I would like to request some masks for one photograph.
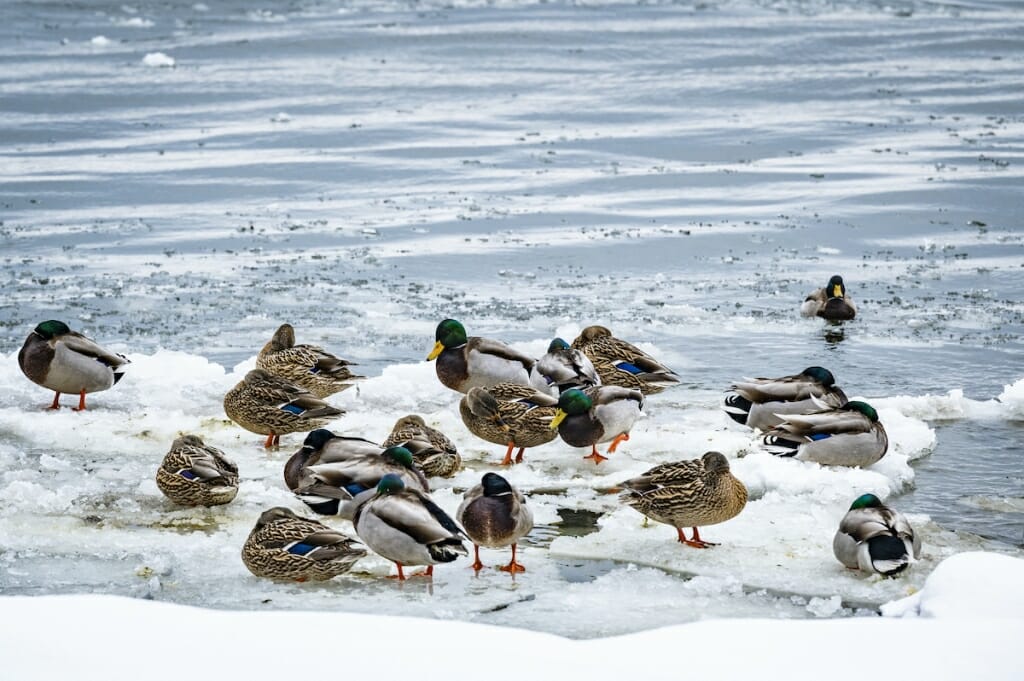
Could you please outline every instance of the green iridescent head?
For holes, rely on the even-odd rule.
[[[56,336],[70,333],[71,329],[63,322],[55,320],[49,320],[38,324],[34,331],[38,335],[47,340]]]
[[[554,338],[550,343],[546,352],[551,353],[556,352],[570,348],[570,346],[564,339],[560,338]]]
[[[385,495],[400,492],[405,489],[405,485],[401,477],[395,474],[387,474],[382,477],[377,486],[377,492],[381,495]]]
[[[435,340],[440,343],[446,348],[452,348],[467,344],[467,336],[465,328],[459,321],[452,319],[446,319],[438,324],[435,335]]]
[[[853,503],[849,509],[852,510],[867,508],[878,508],[882,506],[882,502],[873,494],[864,494],[857,498]]]
[[[382,452],[382,456],[398,463],[407,468],[412,468],[414,461],[412,454],[407,448],[400,446],[391,446]]]
[[[816,366],[805,368],[805,370],[800,373],[815,380],[825,387],[830,387],[834,385],[835,381],[833,374],[828,370],[824,368]]]
[[[875,409],[865,402],[859,401],[852,401],[846,403],[842,408],[846,410],[859,412],[867,417],[873,422],[878,422],[878,415]]]
[[[559,397],[558,406],[562,411],[569,415],[577,415],[586,413],[592,408],[593,402],[591,398],[581,390],[573,388],[563,392]]]

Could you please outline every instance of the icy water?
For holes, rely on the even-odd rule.
[[[978,546],[1015,551],[1024,545],[1024,343],[1024,40],[1024,13],[1015,2],[736,2],[668,4],[580,3],[5,3],[0,36],[0,386],[0,592],[108,591],[220,607],[336,608],[476,619],[586,637],[711,616],[848,615],[908,591],[946,554]],[[529,572],[516,578],[443,565],[432,585],[388,583],[383,560],[322,587],[269,585],[247,575],[236,554],[260,510],[274,503],[297,506],[280,482],[280,467],[301,437],[287,436],[281,452],[265,454],[254,437],[224,422],[219,400],[281,321],[354,361],[371,380],[333,400],[349,411],[334,429],[382,440],[398,415],[418,411],[456,437],[470,468],[453,481],[434,481],[439,501],[449,510],[499,455],[465,433],[450,395],[422,361],[444,316],[539,354],[550,339],[598,322],[651,350],[685,377],[684,387],[654,397],[623,454],[596,472],[563,444],[537,450],[508,477],[531,492],[539,523],[523,553]],[[772,459],[717,410],[721,392],[738,376],[791,374],[811,364],[829,366],[848,393],[879,405],[895,449],[871,471],[830,471]],[[639,516],[600,491],[656,462],[697,456],[711,447],[727,453],[755,499],[740,517],[709,532],[724,545],[710,552],[682,551],[665,527],[640,530]],[[21,377],[14,357],[30,328],[52,317],[132,355],[133,373],[85,414],[39,412],[50,396]],[[843,574],[827,548],[843,508],[868,489],[887,496],[925,529],[929,557],[908,579],[877,583]],[[161,498],[150,477],[178,430],[196,431],[237,459],[247,482],[231,507],[202,512],[176,510]],[[862,313],[838,328],[797,316],[800,300],[841,272]]]

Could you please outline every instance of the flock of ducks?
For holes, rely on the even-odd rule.
[[[224,413],[242,428],[267,437],[265,447],[277,446],[281,434],[307,432],[302,445],[283,465],[284,484],[314,513],[350,520],[362,544],[323,523],[278,506],[262,513],[241,550],[243,562],[254,575],[277,580],[325,580],[347,572],[369,549],[397,564],[397,579],[405,579],[404,566],[425,566],[429,576],[435,566],[468,555],[465,539],[474,544],[474,570],[483,569],[478,547],[511,548],[511,561],[499,569],[513,573],[526,571],[516,558],[516,544],[534,528],[526,497],[499,474],[489,471],[465,496],[453,520],[431,499],[429,477],[450,477],[462,468],[462,460],[453,442],[416,415],[400,417],[384,443],[333,433],[323,427],[344,412],[324,400],[363,378],[351,372],[351,363],[313,345],[296,344],[293,326],[284,323],[258,354],[257,366],[224,396]],[[681,383],[679,374],[602,326],[587,326],[571,344],[556,337],[542,358],[532,358],[497,340],[468,336],[462,323],[448,318],[438,324],[431,354],[440,383],[462,394],[458,412],[469,431],[482,440],[507,447],[501,466],[523,462],[525,449],[543,446],[558,437],[571,446],[591,449],[586,458],[598,465],[624,441],[644,408],[646,397]],[[733,384],[722,407],[737,422],[763,432],[762,441],[770,453],[832,466],[868,466],[885,456],[889,441],[874,409],[865,402],[848,400],[827,368],[809,367],[799,374],[777,378],[750,378]],[[747,503],[747,490],[720,452],[708,452],[698,459],[661,464],[619,485],[621,501],[650,519],[675,527],[679,543],[701,549],[715,545],[701,538],[699,528],[724,522],[738,515]],[[58,409],[60,393],[79,394],[79,409],[85,409],[85,394],[110,389],[121,377],[129,361],[52,319],[36,326],[19,353],[19,364],[28,379],[57,393],[50,408]],[[920,543],[904,517],[869,494],[855,500],[834,537],[834,554],[848,568],[888,575],[899,574],[920,555]],[[185,506],[230,504],[238,492],[239,469],[223,452],[188,433],[175,440],[156,473],[157,486],[171,501]],[[803,302],[801,313],[831,319],[852,319],[856,309],[837,275]],[[604,456],[596,448],[609,443]]]

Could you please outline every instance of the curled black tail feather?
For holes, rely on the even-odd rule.
[[[799,447],[802,443],[789,440],[777,435],[766,435],[763,440],[764,444],[770,448],[771,453],[778,456],[789,457],[795,456]]]
[[[869,554],[873,565],[878,572],[887,576],[895,576],[907,568],[909,564],[909,558],[904,541],[898,537],[887,535],[873,537],[867,540]]]
[[[726,412],[734,421],[742,425],[746,425],[747,418],[752,407],[752,402],[744,397],[736,393],[731,393],[725,398]]]
[[[459,555],[468,556],[468,551],[459,539],[453,537],[429,544],[426,547],[432,558],[442,563],[453,562]]]

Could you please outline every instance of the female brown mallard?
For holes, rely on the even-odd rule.
[[[62,393],[79,394],[78,411],[86,409],[85,394],[109,389],[121,379],[129,362],[124,356],[105,349],[90,338],[71,330],[64,322],[49,320],[41,323],[29,334],[18,355],[19,366],[26,377],[35,383],[56,392],[49,409],[59,409],[59,398]]]
[[[551,427],[551,423],[555,416],[558,400],[550,395],[527,386],[508,383],[500,383],[488,389],[474,388],[460,401],[459,409],[464,424],[473,434],[489,442],[507,445],[507,450],[501,465],[512,465],[512,449],[519,447],[515,463],[521,463],[526,448],[540,446],[553,440],[557,435]]]
[[[199,436],[187,434],[175,439],[156,473],[156,482],[163,494],[176,503],[187,506],[210,506],[226,504],[234,499],[238,491],[238,468],[221,450],[205,444]]]
[[[244,544],[241,553],[244,564],[257,577],[298,582],[327,580],[349,571],[354,563],[366,554],[366,550],[355,540],[315,520],[300,517],[287,508],[275,506],[262,514]]]
[[[597,465],[608,458],[597,453],[596,444],[611,441],[607,453],[612,453],[622,441],[629,439],[629,432],[640,415],[644,405],[644,395],[639,391],[610,385],[593,387],[583,391],[574,388],[563,392],[558,399],[558,409],[550,425],[551,429],[557,429],[562,440],[574,447],[592,447],[592,453],[584,458],[592,459]]]
[[[385,448],[360,438],[337,436],[324,429],[318,429],[308,435],[302,447],[285,463],[284,476],[287,487],[314,511],[323,515],[335,515],[351,520],[358,505],[373,495],[380,480],[386,474],[396,474],[410,488],[428,492],[429,484],[421,471],[416,468],[411,452],[404,447],[394,446]]]
[[[801,316],[817,316],[833,321],[852,320],[856,314],[856,307],[852,299],[847,293],[845,285],[841,276],[833,275],[825,287],[816,290],[809,294],[801,306]]]
[[[509,572],[525,572],[525,568],[516,562],[517,542],[533,529],[533,517],[523,495],[509,484],[506,479],[494,473],[485,473],[480,483],[465,492],[464,499],[457,512],[456,518],[474,544],[475,560],[472,566],[477,572],[484,567],[479,557],[479,547],[500,548],[511,545],[512,551],[511,563],[498,569]]]
[[[457,320],[447,319],[439,323],[435,333],[436,342],[426,360],[436,360],[436,375],[445,386],[462,393],[467,393],[473,387],[488,387],[504,382],[535,386],[538,390],[549,391],[546,381],[538,375],[531,380],[531,372],[537,360],[514,349],[499,341],[478,337],[467,337],[465,327]]]
[[[227,416],[237,424],[254,433],[268,435],[265,445],[268,448],[279,443],[280,435],[298,431],[306,431],[320,427],[345,412],[315,397],[309,391],[261,369],[255,369],[248,372],[242,381],[226,394],[223,403]]]
[[[670,525],[677,529],[678,541],[692,547],[702,548],[717,545],[700,539],[698,527],[720,523],[735,517],[743,510],[747,501],[747,491],[743,483],[731,474],[728,459],[719,452],[707,452],[699,459],[658,465],[641,475],[620,484],[625,490],[620,496],[620,500],[655,521]],[[692,527],[693,539],[686,539],[683,527]]]
[[[595,325],[585,328],[573,342],[571,347],[581,350],[593,363],[603,385],[618,386],[640,391],[645,395],[658,393],[681,382],[681,377],[646,353],[626,341],[614,337],[608,328]]]
[[[420,469],[428,476],[451,477],[461,469],[462,461],[455,445],[441,432],[426,425],[422,417],[415,415],[407,415],[398,420],[388,438],[382,443],[382,447],[401,446],[409,450]]]
[[[779,425],[787,414],[802,414],[819,411],[825,406],[837,408],[848,402],[845,393],[836,385],[833,373],[821,367],[814,366],[807,368],[799,374],[777,378],[746,378],[732,385],[731,392],[726,395],[724,409],[734,421],[755,429],[766,430]]]
[[[294,329],[290,324],[285,323],[280,326],[271,339],[261,350],[256,361],[256,366],[310,391],[316,397],[321,399],[351,387],[355,381],[365,377],[353,374],[348,368],[352,363],[328,353],[319,346],[303,344],[296,345]]]

